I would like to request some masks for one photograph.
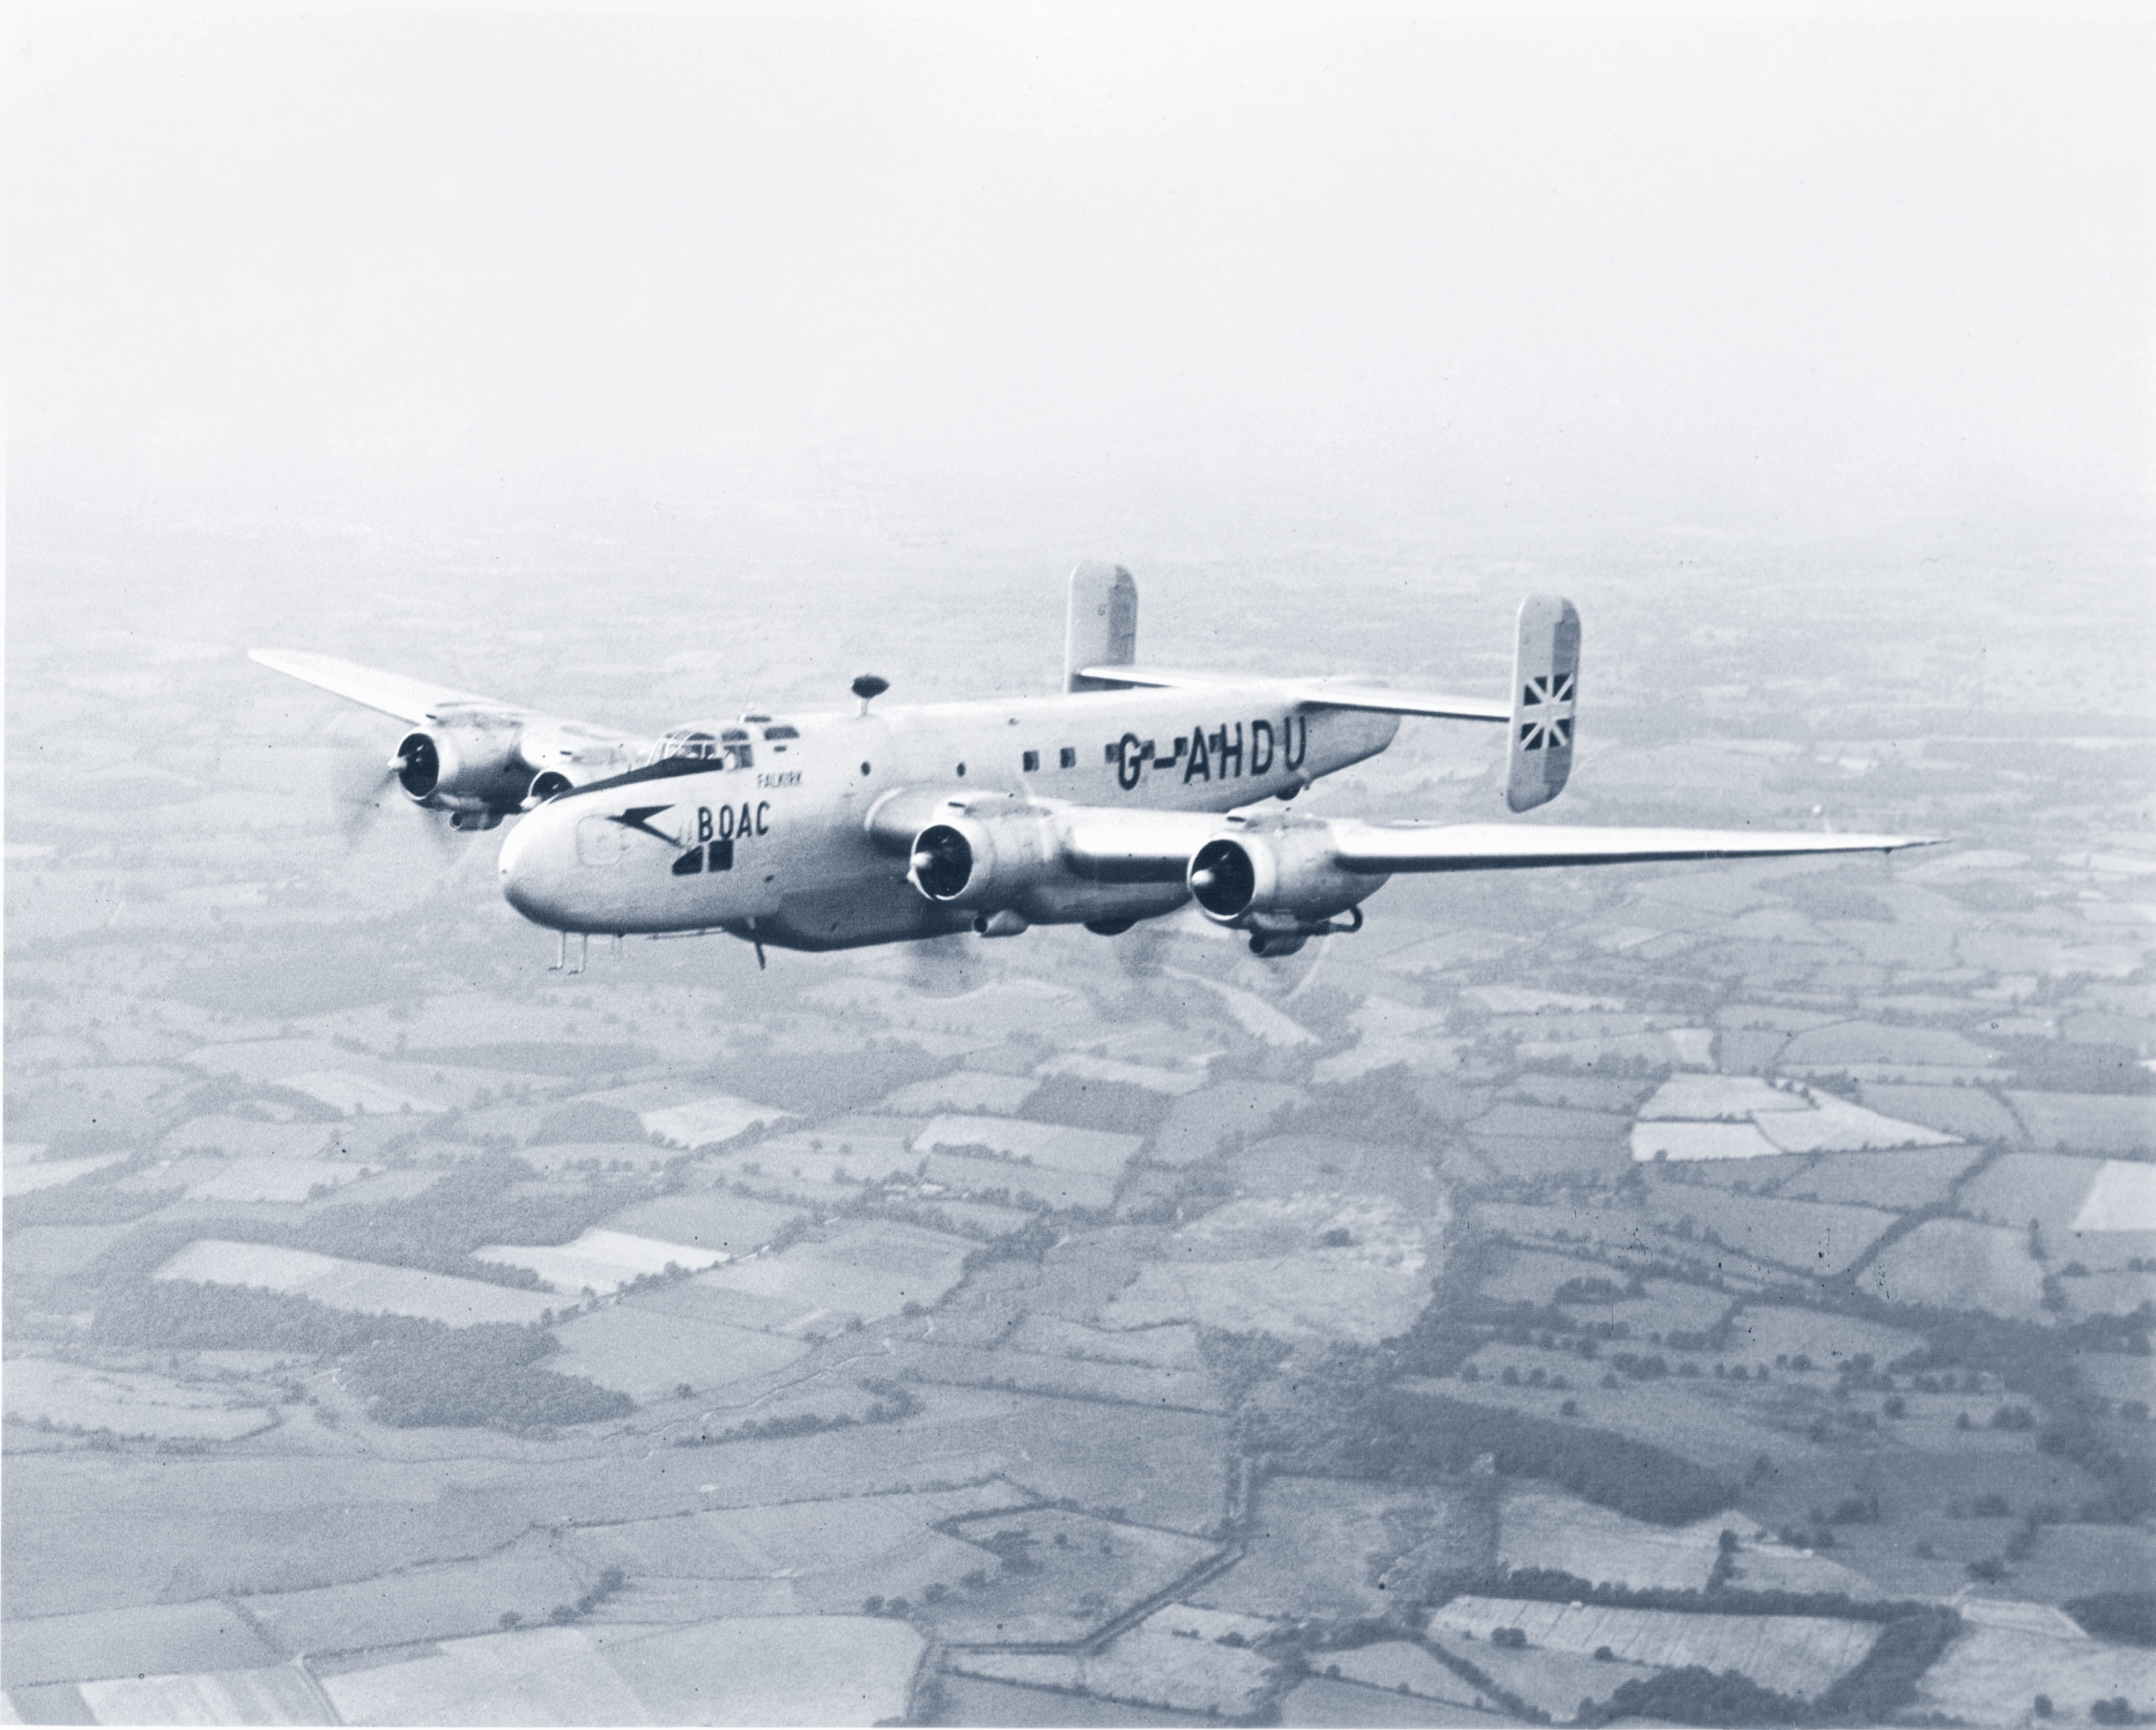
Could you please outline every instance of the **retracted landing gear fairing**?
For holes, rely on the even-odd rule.
[[[501,847],[498,873],[504,897],[531,921],[568,936],[728,932],[758,945],[824,950],[973,932],[1006,937],[1035,925],[1076,923],[1107,936],[1194,903],[1206,919],[1246,934],[1255,954],[1289,955],[1315,937],[1359,929],[1363,903],[1394,873],[1886,851],[1925,843],[1896,836],[1486,824],[1442,825],[1300,818],[1281,805],[1316,779],[1384,751],[1406,715],[1502,725],[1508,740],[1508,804],[1518,814],[1549,802],[1566,783],[1576,743],[1581,624],[1570,601],[1533,595],[1522,604],[1509,701],[1410,693],[1326,679],[1205,675],[1150,666],[1136,659],[1136,585],[1121,567],[1088,563],[1070,580],[1064,693],[1021,701],[878,706],[886,681],[857,678],[852,710],[779,717],[758,712],[641,740],[317,654],[256,650],[255,660],[408,723],[387,767],[411,799],[464,829],[488,829],[522,813]]]

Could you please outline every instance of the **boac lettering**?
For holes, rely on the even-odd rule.
[[[700,842],[717,841],[729,843],[737,837],[765,836],[770,832],[770,801],[760,801],[752,805],[745,801],[737,809],[731,805],[719,807],[715,818],[711,808],[697,808],[696,836]]]

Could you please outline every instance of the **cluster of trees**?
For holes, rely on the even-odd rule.
[[[1602,1704],[1583,1699],[1575,1722],[1583,1725],[1604,1725],[1628,1717],[1662,1722],[1710,1727],[1804,1723],[1809,1717],[1806,1702],[1760,1685],[1732,1668],[1717,1674],[1703,1666],[1689,1665],[1625,1682]]]
[[[635,1409],[628,1396],[584,1379],[539,1368],[538,1360],[558,1349],[558,1343],[544,1328],[497,1323],[453,1329],[424,1322],[437,1332],[423,1336],[404,1332],[372,1342],[350,1359],[347,1370],[354,1386],[368,1399],[371,1416],[394,1427],[481,1426],[520,1431],[617,1418]]]
[[[1036,1122],[1070,1125],[1092,1130],[1149,1136],[1156,1130],[1172,1102],[1164,1095],[1131,1084],[1052,1075],[1019,1107],[1015,1115]]]
[[[2087,1595],[2068,1601],[2063,1607],[2080,1626],[2092,1634],[2141,1646],[2156,1647],[2156,1591],[2111,1591]]]
[[[1276,1371],[1292,1355],[1293,1348],[1288,1343],[1262,1331],[1241,1332],[1201,1327],[1197,1339],[1201,1359],[1232,1406],[1239,1403],[1260,1383]]]
[[[542,1327],[496,1324],[461,1328],[410,1316],[343,1311],[300,1295],[194,1281],[152,1281],[145,1276],[108,1295],[96,1314],[93,1332],[103,1342],[140,1348],[270,1350],[346,1359],[353,1386],[370,1400],[372,1416],[398,1428],[442,1423],[518,1430],[613,1418],[634,1409],[627,1396],[540,1367],[538,1360],[558,1350],[558,1343]]]
[[[651,1193],[648,1183],[598,1182],[570,1189],[531,1188],[536,1172],[520,1157],[496,1153],[463,1161],[418,1196],[329,1207],[280,1232],[273,1241],[318,1253],[421,1268],[530,1289],[540,1284],[531,1270],[472,1260],[469,1251],[486,1243],[563,1244],[611,1214]]]
[[[1387,1389],[1365,1398],[1356,1415],[1348,1451],[1364,1476],[1411,1480],[1464,1470],[1484,1455],[1492,1455],[1501,1473],[1550,1479],[1585,1498],[1632,1517],[1674,1525],[1721,1511],[1735,1499],[1733,1487],[1710,1470],[1669,1450],[1609,1431],[1441,1396]]]
[[[8,1232],[31,1226],[110,1225],[131,1223],[183,1199],[184,1188],[150,1189],[117,1188],[117,1177],[128,1174],[133,1163],[83,1173],[69,1182],[10,1197],[5,1204],[4,1222]]]
[[[1488,1597],[1697,1614],[1803,1616],[1893,1624],[1926,1613],[1931,1607],[1918,1601],[1860,1599],[1839,1592],[1806,1592],[1724,1587],[1707,1591],[1692,1588],[1634,1588],[1609,1582],[1596,1583],[1558,1569],[1520,1568],[1499,1572],[1460,1589]]]
[[[744,1440],[782,1439],[810,1435],[867,1424],[894,1423],[918,1412],[922,1407],[917,1395],[898,1383],[878,1379],[862,1381],[861,1386],[878,1397],[858,1418],[847,1412],[826,1416],[809,1413],[746,1421],[718,1432],[702,1432],[677,1439],[676,1447],[702,1447]]]
[[[474,1259],[469,1252],[488,1243],[564,1244],[617,1210],[654,1193],[646,1181],[591,1182],[574,1190],[535,1188],[535,1169],[513,1155],[495,1153],[463,1161],[415,1197],[333,1205],[299,1221],[278,1221],[248,1215],[156,1221],[123,1238],[106,1250],[82,1277],[84,1284],[108,1290],[143,1279],[147,1272],[196,1239],[212,1238],[270,1244],[347,1258],[424,1269],[520,1289],[538,1289],[542,1283],[530,1269]],[[17,1200],[8,1203],[9,1225],[16,1225]]]
[[[2041,1326],[1977,1311],[1942,1311],[1919,1306],[1888,1305],[1858,1291],[1844,1294],[1841,1308],[1925,1335],[1928,1345],[1889,1367],[1915,1375],[1947,1371],[1991,1375],[2048,1415],[2037,1431],[2037,1446],[2077,1466],[2099,1481],[2101,1493],[2084,1502],[2078,1517],[2091,1522],[2129,1523],[2156,1508],[2156,1464],[2142,1450],[2123,1451],[2111,1444],[2098,1426],[2106,1407],[2083,1392],[2073,1359],[2079,1350],[2133,1348],[2134,1339],[2144,1338],[2156,1311],[2147,1306],[2130,1317],[2100,1316],[2070,1324]]]

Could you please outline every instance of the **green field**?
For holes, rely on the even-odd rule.
[[[1105,1624],[1175,1585],[1219,1552],[1215,1542],[1051,1508],[1033,1508],[1017,1512],[981,1514],[955,1522],[946,1530],[976,1549],[972,1567],[994,1569],[995,1576],[983,1587],[960,1589],[923,1612],[932,1620],[939,1639],[956,1646],[1070,1642],[1084,1640]]]
[[[1429,1631],[1434,1639],[1470,1638],[1486,1644],[1496,1628],[1516,1626],[1524,1631],[1529,1645],[1587,1658],[1607,1645],[1620,1662],[1662,1668],[1700,1665],[1718,1673],[1733,1668],[1762,1686],[1801,1697],[1818,1695],[1864,1657],[1879,1637],[1879,1624],[1815,1617],[1689,1614],[1462,1595],[1441,1606],[1432,1617]]]
[[[702,1189],[665,1194],[634,1204],[606,1220],[608,1229],[691,1247],[723,1252],[738,1259],[761,1249],[781,1232],[806,1217],[803,1209],[718,1189]]]
[[[320,1654],[390,1647],[419,1642],[495,1631],[504,1612],[515,1612],[531,1623],[543,1622],[552,1606],[574,1601],[590,1583],[590,1573],[579,1572],[542,1537],[526,1537],[494,1555],[307,1590],[259,1594],[248,1599],[248,1612],[259,1627],[288,1652]]]
[[[1182,1321],[1226,1330],[1262,1329],[1287,1338],[1341,1338],[1371,1343],[1406,1330],[1428,1302],[1433,1257],[1421,1230],[1398,1206],[1375,1198],[1318,1195],[1279,1199],[1260,1198],[1228,1204],[1177,1232],[1170,1241],[1172,1258],[1149,1264],[1099,1312],[1104,1327],[1143,1327]],[[1336,1232],[1349,1240],[1337,1247],[1322,1241]]]
[[[1919,1681],[1917,1706],[1979,1723],[2022,1722],[2036,1695],[2048,1695],[2060,1717],[2084,1721],[2093,1701],[2124,1695],[2137,1713],[2156,1710],[2156,1652],[2073,1637],[2063,1629],[2052,1632],[1978,1622],[1951,1643]]]
[[[268,1724],[331,1725],[340,1722],[314,1677],[301,1663],[188,1674],[146,1675],[82,1684],[79,1692],[94,1722],[104,1724]]]
[[[1903,1149],[1886,1153],[1842,1153],[1821,1156],[1807,1170],[1781,1183],[1778,1193],[1785,1197],[1896,1209],[1931,1205],[1944,1200],[1952,1183],[1983,1156],[1980,1148],[1960,1145],[1945,1147]]]
[[[61,1429],[107,1431],[117,1435],[231,1441],[270,1428],[277,1420],[264,1405],[205,1383],[188,1383],[146,1371],[104,1370],[40,1358],[23,1357],[8,1359],[4,1380],[5,1413],[10,1423],[48,1423]]]
[[[253,1287],[302,1295],[333,1308],[363,1314],[389,1313],[437,1321],[455,1327],[492,1322],[535,1322],[558,1301],[549,1293],[522,1290],[417,1269],[353,1261],[264,1244],[205,1239],[189,1245],[157,1269],[157,1279]]]
[[[1506,1493],[1500,1511],[1497,1561],[1502,1567],[1550,1569],[1598,1583],[1608,1582],[1633,1588],[1703,1589],[1717,1558],[1719,1534],[1728,1522],[1721,1515],[1675,1528],[1648,1524],[1559,1492],[1520,1487]]]
[[[1932,1220],[1886,1249],[1863,1271],[1862,1288],[1890,1302],[1918,1304],[1947,1309],[1975,1308],[2007,1317],[2041,1320],[2043,1268],[2030,1257],[2027,1230],[1977,1225],[1964,1220]]]
[[[2025,1229],[2032,1220],[2038,1224],[2047,1247],[2066,1251],[2082,1209],[2105,1164],[2100,1159],[2044,1153],[2014,1152],[1999,1156],[1962,1188],[1957,1210],[1982,1223]]]
[[[1284,1111],[1310,1102],[1304,1090],[1278,1082],[1240,1081],[1188,1094],[1177,1100],[1151,1138],[1149,1156],[1160,1163],[1183,1167],[1209,1157],[1230,1139],[1250,1140],[1263,1135]]]
[[[1345,1621],[1384,1615],[1398,1599],[1403,1579],[1380,1584],[1402,1558],[1419,1551],[1433,1562],[1472,1573],[1487,1564],[1494,1528],[1483,1497],[1464,1487],[1406,1486],[1276,1474],[1257,1486],[1244,1554],[1230,1569],[1195,1589],[1192,1602],[1260,1616],[1322,1615]]]
[[[1172,1711],[1107,1701],[1070,1691],[996,1681],[947,1670],[937,1681],[943,1711],[929,1723],[1004,1726],[1012,1730],[1146,1730],[1146,1727],[1214,1726],[1218,1721],[1203,1713]]]
[[[0,1626],[0,1673],[8,1688],[83,1681],[138,1673],[157,1674],[249,1668],[274,1664],[281,1655],[267,1643],[249,1621],[230,1605],[212,1600],[46,1616],[9,1616]]]
[[[686,1628],[627,1625],[536,1629],[451,1642],[410,1660],[328,1676],[322,1685],[345,1722],[391,1725],[540,1723],[782,1725],[868,1724],[903,1715],[922,1650],[921,1637],[900,1621],[859,1617],[778,1617],[713,1621]]]
[[[2025,1140],[2024,1129],[2017,1116],[1991,1092],[1979,1087],[1865,1083],[1861,1090],[1864,1103],[1888,1115],[1925,1124],[1973,1141],[2011,1146]]]
[[[1272,1665],[1253,1651],[1179,1636],[1141,1625],[1097,1653],[1056,1654],[975,1650],[952,1653],[949,1665],[962,1673],[1037,1686],[1065,1688],[1108,1700],[1227,1716],[1249,1713],[1261,1703],[1271,1679]]]
[[[897,1313],[910,1304],[931,1307],[958,1281],[971,1244],[968,1240],[890,1221],[877,1220],[845,1227],[829,1238],[798,1242],[780,1254],[740,1262],[699,1275],[689,1284],[723,1299],[743,1299],[743,1313],[763,1315],[762,1325],[788,1331],[836,1332],[851,1318],[869,1321]]]
[[[1389,1730],[1389,1727],[1428,1727],[1428,1730],[1476,1730],[1476,1727],[1511,1726],[1523,1721],[1449,1701],[1427,1700],[1337,1679],[1319,1677],[1301,1681],[1282,1699],[1282,1723],[1292,1726],[1338,1727],[1338,1730]],[[1471,1700],[1476,1697],[1471,1689],[1463,1689]]]
[[[1924,1342],[1919,1335],[1834,1312],[1792,1306],[1749,1305],[1738,1312],[1733,1322],[1728,1350],[1732,1359],[1780,1364],[1781,1359],[1805,1355],[1818,1372],[1833,1374],[1858,1354],[1868,1354],[1881,1366],[1922,1348]]]
[[[2029,1141],[2038,1148],[2150,1157],[2156,1156],[2156,1093],[2119,1094],[2016,1092],[2009,1093],[2007,1098],[2026,1128]]]
[[[655,1299],[632,1296],[558,1325],[555,1332],[563,1348],[547,1365],[563,1375],[585,1376],[646,1405],[670,1397],[682,1384],[701,1394],[784,1368],[805,1355],[810,1348],[800,1341],[767,1332],[668,1313]]]
[[[1764,1261],[1817,1276],[1842,1273],[1894,1222],[1892,1215],[1870,1209],[1740,1195],[1691,1186],[1653,1185],[1647,1193],[1646,1212],[1663,1230],[1681,1231],[1687,1220],[1692,1231]]]

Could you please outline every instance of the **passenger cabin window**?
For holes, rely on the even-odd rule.
[[[1022,768],[1024,772],[1030,772],[1038,771],[1039,767],[1039,753],[1036,750],[1027,750],[1022,753]]]
[[[1076,751],[1075,748],[1066,746],[1060,749],[1059,755],[1060,767],[1065,769],[1074,768],[1076,765]]]

